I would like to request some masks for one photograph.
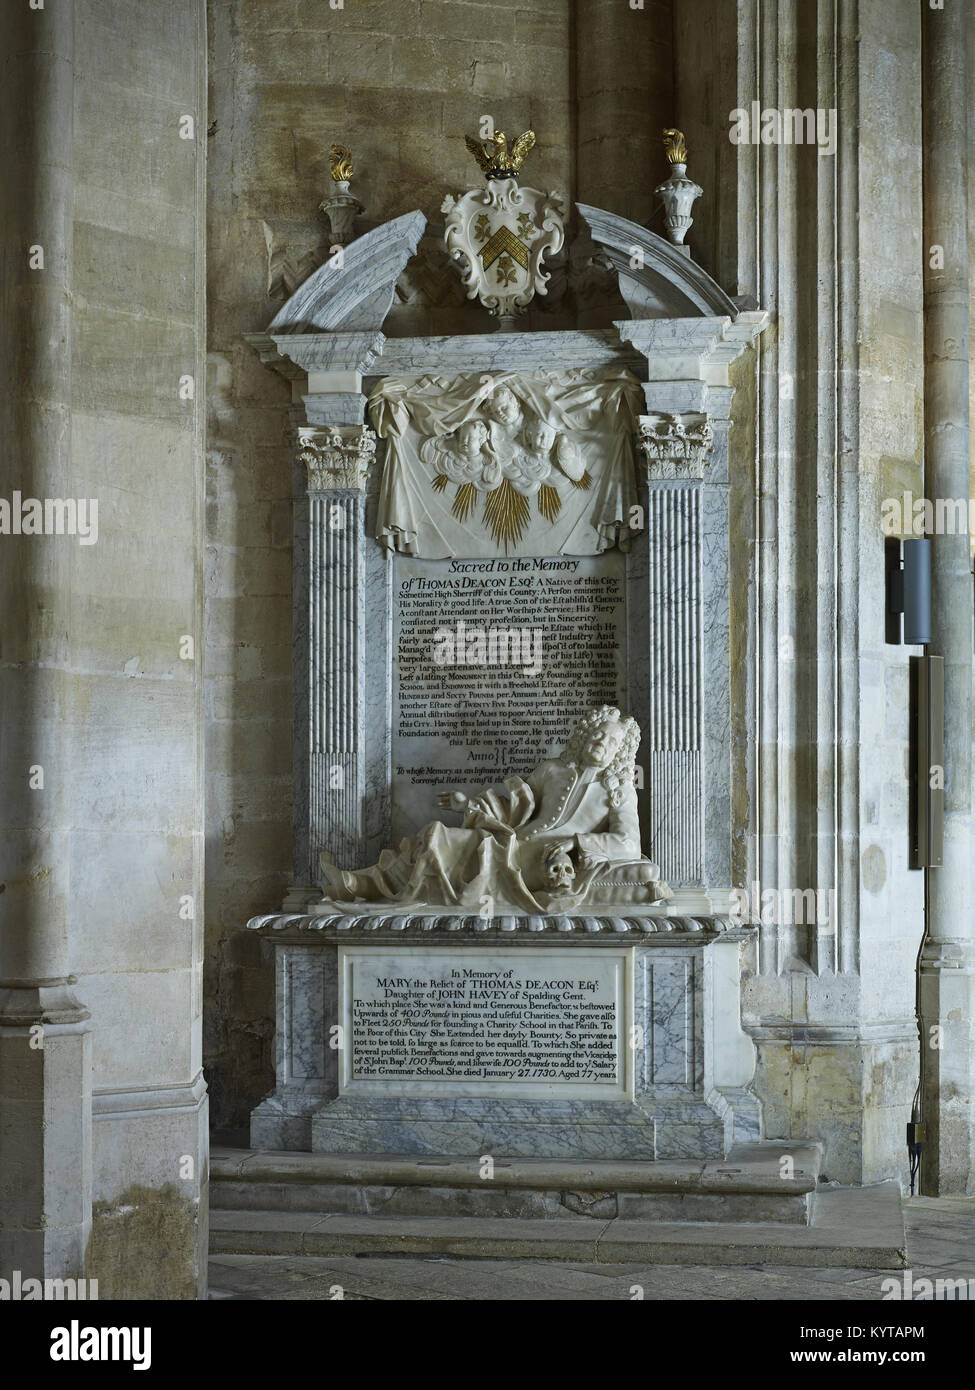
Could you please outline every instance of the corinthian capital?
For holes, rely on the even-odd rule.
[[[308,492],[363,491],[367,483],[369,466],[376,452],[376,434],[366,426],[299,426],[298,431],[298,457],[308,470]]]
[[[650,479],[701,479],[709,462],[709,455],[713,445],[713,430],[706,415],[655,414],[639,417],[635,444],[646,461]]]

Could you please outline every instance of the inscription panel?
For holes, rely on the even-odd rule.
[[[440,815],[435,797],[439,788],[458,788],[470,796],[512,774],[525,775],[565,745],[578,719],[588,708],[605,703],[626,706],[625,557],[616,549],[597,556],[434,561],[397,556],[393,576],[393,678],[392,805],[394,842]]]
[[[601,949],[494,949],[405,947],[395,950],[339,947],[343,1036],[341,1089],[395,1095],[462,1095],[522,1098],[619,1099],[632,1096],[632,1054],[628,1046],[632,990],[630,952]]]

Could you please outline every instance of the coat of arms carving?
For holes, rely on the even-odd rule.
[[[447,214],[445,240],[449,255],[461,262],[468,299],[476,297],[490,312],[503,320],[524,312],[535,294],[544,295],[550,275],[542,266],[543,257],[556,254],[563,246],[565,202],[559,193],[519,187],[516,174],[535,137],[530,130],[519,137],[508,151],[504,132],[496,132],[490,154],[468,136],[467,142],[486,175],[487,186],[456,197],[447,194],[441,208]]]

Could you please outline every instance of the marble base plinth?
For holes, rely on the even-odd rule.
[[[659,1160],[724,1157],[735,1143],[761,1137],[760,1107],[750,1089],[755,1050],[740,1026],[739,953],[751,930],[726,919],[634,915],[570,917],[375,914],[322,916],[312,913],[255,918],[250,925],[268,940],[276,961],[277,1085],[251,1116],[253,1147],[335,1153]]]

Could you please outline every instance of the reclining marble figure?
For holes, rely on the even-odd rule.
[[[454,828],[436,820],[401,842],[398,850],[384,850],[376,865],[356,871],[339,869],[324,853],[320,859],[327,901],[451,906],[479,912],[512,909],[535,913],[575,911],[589,906],[651,904],[673,896],[655,864],[641,854],[635,784],[635,756],[641,734],[636,721],[610,706],[601,706],[582,718],[560,756],[542,762],[526,779],[512,775],[503,782],[507,795],[492,787],[471,798],[457,791],[438,794],[439,805],[463,815],[462,827]]]

